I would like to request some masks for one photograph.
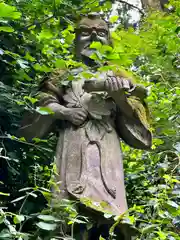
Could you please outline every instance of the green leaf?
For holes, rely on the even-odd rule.
[[[18,139],[21,140],[19,141],[26,142],[26,139],[23,137],[22,137]]]
[[[24,221],[25,219],[26,218],[22,215],[17,215],[15,216],[14,216],[13,220],[15,224],[18,224]]]
[[[3,229],[0,233],[0,239],[4,240],[5,239],[10,240],[13,239],[9,237],[11,237],[11,234],[9,230],[7,229]]]
[[[46,39],[46,40],[49,39],[53,38],[53,33],[47,29],[43,29],[45,30],[42,30],[40,34],[39,33],[38,38],[40,41]]]
[[[0,55],[3,55],[4,53],[3,49],[0,48]]]
[[[154,224],[153,224],[148,226],[147,226],[142,229],[141,231],[143,234],[152,232],[154,228],[155,229],[159,226]]]
[[[104,216],[107,220],[108,219],[112,217],[114,215],[106,213],[105,212]]]
[[[23,188],[19,190],[19,192],[31,190],[34,188],[30,187],[25,187],[27,188]]]
[[[113,32],[112,31],[111,37],[115,40],[121,41],[121,39],[117,33]]]
[[[28,64],[28,62],[21,59],[18,59],[17,62],[23,70],[24,69],[25,69],[29,67]]]
[[[15,7],[8,5],[3,2],[0,2],[0,18],[4,18],[15,19],[19,19],[21,17],[21,13],[17,11]]]
[[[46,223],[41,221],[41,222],[36,223],[37,226],[42,229],[48,231],[52,231],[56,229],[57,225],[58,224],[50,223]]]
[[[155,146],[161,145],[165,142],[161,139],[155,138],[153,140],[153,144],[157,145]]]
[[[167,235],[169,235],[161,231],[158,231],[157,233],[159,236],[161,240],[166,240],[167,239]]]
[[[62,59],[57,59],[55,63],[56,68],[61,68],[62,69],[66,68],[66,62]]]
[[[28,194],[35,198],[39,197],[35,194],[36,193],[31,192],[28,193]]]
[[[68,223],[68,225],[71,225],[75,223],[82,224],[86,224],[87,222],[88,221],[84,221],[76,218],[71,219]]]
[[[0,224],[2,224],[4,222],[5,216],[3,215],[1,216],[0,217]]]
[[[101,53],[112,52],[113,48],[112,47],[107,45],[103,45],[101,49],[100,50]]]
[[[38,138],[34,138],[32,139],[35,143],[44,142],[44,143],[47,142],[47,140]]]
[[[106,58],[110,60],[115,60],[120,58],[119,54],[117,53],[109,53],[111,54],[107,54]]]
[[[177,34],[180,32],[180,26],[178,26],[175,31]]]
[[[41,189],[41,190],[46,192],[50,193],[52,192],[48,189],[43,187],[38,188]]]
[[[100,235],[99,240],[106,240],[101,236]]]
[[[33,65],[34,69],[38,71],[45,72],[51,72],[52,69],[49,67],[45,65],[41,65],[38,63],[37,63]]]
[[[37,217],[42,220],[46,222],[47,221],[52,221],[56,222],[60,221],[60,220],[51,215],[38,215]]]
[[[90,48],[93,48],[98,50],[101,49],[102,45],[100,42],[93,42],[90,46]]]
[[[25,102],[23,101],[17,101],[15,102],[19,105],[25,105]]]
[[[25,96],[24,99],[24,100],[28,100],[29,101],[33,104],[37,102],[39,100],[37,99],[29,96]]]
[[[26,197],[27,196],[21,196],[21,197],[14,199],[16,200],[11,201],[11,203],[14,203],[20,201]]]
[[[6,32],[14,32],[14,29],[12,27],[4,26],[0,26],[0,33],[1,31]]]
[[[8,193],[0,192],[0,195],[6,196],[10,196],[10,194]]]
[[[179,207],[179,205],[173,201],[169,200],[167,202],[168,205],[174,208],[178,209]]]
[[[126,51],[125,50],[123,46],[119,44],[120,45],[115,46],[114,51],[114,52],[118,53],[122,53]]]
[[[42,115],[47,115],[54,114],[54,113],[50,108],[46,107],[38,107],[37,106],[36,111]]]
[[[89,72],[82,72],[81,74],[85,79],[89,79],[94,77],[94,74]]]
[[[36,59],[35,58],[31,56],[29,52],[26,52],[26,54],[24,58],[32,62],[36,61]]]
[[[111,17],[110,17],[109,21],[112,23],[114,23],[118,20],[119,16],[113,16]]]

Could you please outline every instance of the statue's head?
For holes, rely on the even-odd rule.
[[[103,20],[95,13],[91,13],[86,17],[82,18],[78,25],[76,30],[75,45],[75,50],[77,59],[84,61],[87,64],[93,61],[89,58],[95,50],[95,49],[90,48],[91,43],[94,42],[100,42],[101,44],[110,45],[110,35],[109,31],[108,24]]]

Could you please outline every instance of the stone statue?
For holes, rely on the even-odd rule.
[[[54,125],[59,125],[59,138],[56,151],[56,162],[61,183],[61,194],[60,198],[74,198],[80,200],[83,204],[87,199],[91,202],[90,208],[100,212],[106,211],[116,215],[124,214],[127,210],[127,207],[124,180],[122,153],[120,145],[120,138],[124,140],[127,144],[135,148],[144,149],[150,149],[152,137],[148,127],[147,107],[145,106],[144,99],[145,95],[139,94],[138,90],[138,86],[134,85],[130,79],[115,75],[111,71],[107,72],[98,72],[98,64],[90,57],[95,50],[90,47],[91,43],[95,41],[107,45],[111,45],[109,29],[107,23],[95,15],[91,14],[80,21],[76,30],[75,47],[76,59],[87,66],[89,73],[96,75],[96,78],[88,80],[84,78],[81,67],[71,70],[74,80],[63,85],[63,81],[61,81],[61,70],[56,71],[55,77],[44,82],[41,87],[42,93],[40,95],[39,106],[49,107],[55,114],[43,115],[38,114],[33,120],[28,117],[24,122],[20,130],[20,135],[31,141],[32,137],[44,138],[48,132],[52,131]],[[142,86],[140,90],[145,90]],[[58,86],[58,79],[60,83]]]

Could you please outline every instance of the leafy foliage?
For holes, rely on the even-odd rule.
[[[74,226],[81,223],[91,227],[90,221],[85,217],[80,215],[76,208],[76,203],[65,200],[51,204],[52,196],[50,189],[53,185],[58,189],[58,184],[53,180],[52,176],[56,175],[56,170],[53,164],[54,152],[56,141],[56,136],[49,136],[48,140],[34,139],[34,143],[28,143],[22,138],[17,138],[16,133],[23,113],[28,110],[37,111],[43,114],[49,114],[48,109],[35,109],[37,87],[39,82],[55,68],[64,68],[75,67],[79,64],[73,58],[74,21],[78,20],[81,13],[85,14],[91,11],[102,11],[106,13],[111,9],[111,2],[107,1],[69,1],[65,0],[43,1],[36,0],[30,1],[14,1],[0,2],[0,71],[1,75],[0,90],[0,110],[1,150],[0,162],[1,166],[0,183],[1,206],[0,211],[0,239],[57,239],[60,232],[63,239],[67,239],[66,231],[74,238]],[[173,13],[152,12],[145,18],[141,20],[140,28],[135,30],[131,28],[125,30],[120,26],[117,31],[112,33],[114,48],[94,44],[99,53],[95,58],[102,63],[106,58],[112,65],[116,64],[121,68],[127,70],[149,89],[150,93],[146,100],[151,110],[152,128],[154,137],[152,151],[148,152],[132,149],[123,143],[127,197],[129,205],[129,221],[139,229],[140,233],[136,240],[155,239],[165,239],[176,240],[180,239],[180,185],[180,143],[179,128],[180,94],[179,77],[180,59],[179,55],[180,49],[180,5],[178,0],[170,2],[175,7]],[[114,17],[110,19],[113,24],[118,18]],[[114,239],[112,226],[110,239]],[[109,218],[113,217],[106,213],[104,217]],[[115,218],[116,223],[122,219]],[[83,72],[88,77],[89,73]]]

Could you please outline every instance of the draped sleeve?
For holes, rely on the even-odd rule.
[[[42,138],[46,136],[47,134],[53,130],[54,124],[56,120],[54,119],[52,114],[47,114],[45,115],[41,114],[34,109],[34,111],[28,111],[24,114],[18,134],[19,137],[24,137],[27,141],[31,141],[34,138]],[[54,103],[58,103],[59,105],[59,101],[56,96],[51,93],[39,92],[37,96],[38,101],[36,107],[47,107],[48,105],[49,104]]]
[[[142,100],[137,97],[132,96],[127,98],[127,102],[131,107],[133,111],[133,115],[132,117],[126,116],[125,112],[122,113],[122,112],[118,106],[117,107],[116,123],[116,127],[118,134],[126,143],[132,147],[140,149],[150,149],[152,144],[152,135],[150,130],[149,117],[149,112],[147,104]]]

